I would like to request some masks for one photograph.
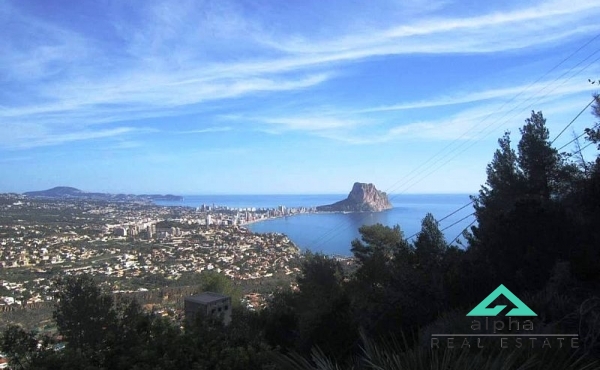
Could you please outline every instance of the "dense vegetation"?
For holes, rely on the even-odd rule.
[[[466,235],[467,245],[460,247],[447,244],[433,216],[427,215],[415,240],[407,241],[400,227],[365,226],[360,229],[361,239],[352,242],[352,251],[358,262],[358,268],[349,274],[338,261],[322,255],[306,253],[297,291],[285,290],[276,293],[268,308],[256,314],[235,306],[232,324],[224,328],[218,321],[202,320],[181,327],[151,312],[146,312],[134,301],[118,301],[104,292],[88,277],[68,277],[57,282],[59,299],[53,316],[66,347],[57,350],[48,338],[44,339],[13,326],[4,332],[0,345],[14,368],[57,369],[311,369],[599,369],[600,352],[600,161],[598,157],[588,163],[580,153],[560,153],[552,147],[545,119],[541,112],[533,112],[520,131],[521,137],[515,149],[508,132],[499,141],[499,147],[487,169],[487,181],[473,201],[477,223]],[[538,348],[430,349],[430,333],[454,333],[464,331],[465,314],[500,284],[504,284],[539,315],[532,320],[538,333],[579,333],[579,348]],[[600,123],[587,130],[586,139],[600,148]],[[596,97],[593,113],[600,120],[600,98]],[[212,290],[223,290],[224,286],[215,283]]]

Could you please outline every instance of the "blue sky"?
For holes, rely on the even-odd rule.
[[[595,88],[586,81],[599,77],[600,39],[597,35],[600,3],[588,0],[512,1],[391,0],[387,1],[226,1],[62,1],[0,1],[0,44],[0,192],[21,192],[66,185],[89,191],[196,194],[347,193],[355,181],[375,183],[378,188],[393,193],[463,193],[477,191],[485,179],[485,169],[504,130],[512,130],[514,140],[531,110],[543,110],[553,137],[590,101]],[[588,111],[572,125],[577,134],[594,122]],[[556,141],[557,148],[573,139],[570,129]],[[584,153],[590,160],[595,154],[591,149]]]

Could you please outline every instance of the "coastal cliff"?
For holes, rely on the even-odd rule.
[[[318,206],[315,210],[322,212],[378,212],[393,208],[385,192],[378,191],[373,184],[355,182],[353,187],[347,198],[341,201],[328,205]]]

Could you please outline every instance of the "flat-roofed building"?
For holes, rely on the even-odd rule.
[[[198,295],[187,297],[184,300],[185,317],[188,322],[193,321],[197,314],[208,315],[222,316],[224,325],[228,325],[231,321],[231,297],[217,293],[211,292],[204,292]]]

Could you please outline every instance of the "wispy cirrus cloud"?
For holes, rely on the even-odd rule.
[[[52,131],[42,126],[35,127],[28,126],[35,129],[31,132],[19,124],[19,128],[12,127],[0,126],[0,131],[5,135],[1,135],[0,145],[9,149],[27,149],[36,147],[56,145],[75,142],[120,137],[127,134],[147,132],[153,129],[126,127],[119,127],[107,129],[94,129],[96,130],[85,129],[74,132],[53,130]]]
[[[286,130],[315,132],[324,131],[335,129],[349,129],[360,124],[358,121],[351,119],[345,119],[338,117],[316,116],[296,116],[292,117],[277,117],[257,119],[257,121],[271,125],[270,129],[281,132]]]
[[[425,141],[475,141],[497,136],[507,129],[515,131],[520,128],[531,110],[543,110],[547,117],[560,114],[576,112],[585,106],[586,102],[580,99],[582,92],[590,95],[596,91],[595,86],[582,82],[580,78],[576,81],[562,79],[521,86],[517,86],[471,92],[467,91],[450,97],[434,98],[428,101],[409,102],[394,105],[361,109],[356,111],[340,110],[325,110],[318,116],[302,114],[291,117],[253,118],[271,125],[265,132],[279,134],[288,130],[304,131],[309,134],[353,145],[368,145],[382,143],[420,140]],[[406,119],[401,116],[403,110],[432,108],[461,104],[454,114],[446,113],[442,118],[425,120]],[[242,116],[235,119],[247,119]],[[506,106],[507,100],[511,103]]]
[[[0,16],[7,28],[5,51],[0,57],[0,80],[15,88],[16,94],[0,93],[0,129],[7,139],[0,141],[3,147],[26,148],[111,137],[130,132],[112,125],[124,121],[189,114],[216,101],[234,99],[263,93],[270,94],[308,90],[332,82],[343,65],[381,56],[422,54],[491,53],[547,46],[595,30],[600,4],[581,0],[557,1],[513,5],[513,9],[473,15],[443,15],[445,2],[437,2],[427,9],[420,0],[417,7],[427,11],[416,12],[401,8],[402,14],[412,14],[411,18],[383,17],[381,23],[350,24],[342,17],[332,19],[335,24],[328,29],[323,23],[315,29],[333,32],[318,32],[307,28],[297,31],[282,22],[274,26],[275,11],[250,12],[237,2],[159,2],[107,12],[101,20],[109,37],[100,40],[87,29],[71,28],[28,14],[12,4],[3,5]],[[360,118],[345,116],[305,117],[299,112],[295,117],[281,115],[263,119],[269,130],[305,130],[331,136],[335,131],[357,126]],[[370,113],[466,103],[500,98],[513,94],[516,88],[497,88],[482,92],[451,95],[434,99],[361,109],[354,113]],[[72,132],[57,133],[63,125],[69,124]],[[34,130],[6,129],[12,125],[30,127]],[[210,128],[197,128],[199,133]]]
[[[587,1],[577,0],[572,2],[559,0],[535,4],[527,4],[510,11],[490,13],[467,17],[453,17],[434,15],[400,25],[392,25],[338,36],[329,40],[314,41],[307,37],[281,38],[273,39],[269,45],[292,54],[313,55],[313,62],[319,61],[324,62],[348,59],[357,59],[380,55],[423,53],[479,53],[512,50],[534,45],[539,45],[567,38],[577,33],[589,32],[593,25],[585,22],[578,24],[572,21],[589,19],[600,11],[600,5]],[[311,59],[307,58],[303,62],[310,63]],[[554,32],[537,32],[545,30]]]
[[[582,77],[575,79],[571,78],[579,71],[570,73],[571,77],[566,77],[559,79],[543,81],[525,85],[521,85],[476,91],[468,91],[456,92],[450,96],[441,96],[426,100],[364,108],[353,111],[353,113],[365,113],[395,111],[429,108],[472,103],[487,101],[515,101],[515,105],[535,101],[545,101],[561,96],[565,96],[587,92],[593,92],[596,90],[595,86],[582,82]],[[598,72],[598,68],[594,68],[588,72],[594,75]]]
[[[229,126],[224,126],[220,127],[216,126],[217,127],[211,127],[200,129],[199,129],[184,131],[177,132],[177,133],[182,134],[202,134],[207,133],[224,132],[231,131],[233,128]]]

